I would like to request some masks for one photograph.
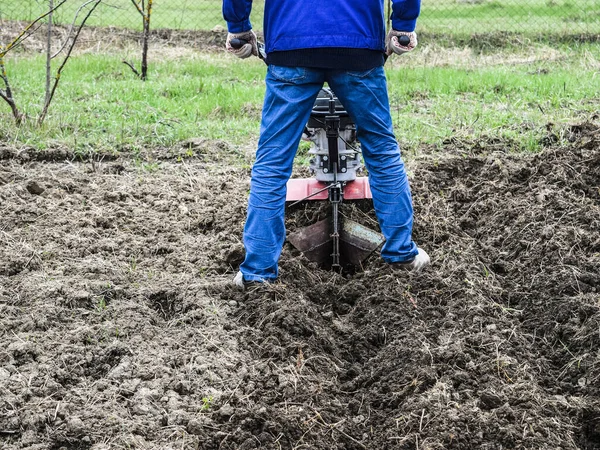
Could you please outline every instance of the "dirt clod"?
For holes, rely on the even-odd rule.
[[[45,188],[37,182],[35,181],[30,181],[26,184],[26,188],[28,192],[34,195],[41,195],[45,190]]]

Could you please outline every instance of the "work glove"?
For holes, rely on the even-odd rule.
[[[255,33],[251,30],[245,32],[239,33],[228,33],[226,41],[226,47],[227,51],[242,59],[247,58],[252,55],[258,56],[257,38]],[[248,43],[240,48],[236,49],[231,46],[231,39],[238,39],[247,41]]]
[[[418,43],[417,38],[417,34],[414,32],[406,32],[402,31],[390,30],[386,38],[386,53],[389,57],[393,53],[400,55],[411,51],[416,47]],[[403,46],[398,42],[398,37],[403,35],[409,37],[410,41],[407,46]]]

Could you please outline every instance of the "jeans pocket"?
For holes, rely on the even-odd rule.
[[[366,71],[348,71],[346,72],[348,76],[356,78],[364,78],[368,77],[376,71],[380,69],[383,70],[382,67],[378,66],[373,68]]]
[[[307,75],[306,68],[298,67],[288,67],[271,65],[267,68],[272,77],[282,82],[296,83],[305,79]]]

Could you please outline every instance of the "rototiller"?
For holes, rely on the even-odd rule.
[[[368,178],[356,176],[363,168],[356,138],[356,126],[343,106],[330,89],[326,88],[321,90],[314,105],[303,137],[312,143],[309,153],[311,157],[309,167],[315,177],[304,179],[290,179],[287,185],[287,203],[291,206],[304,201],[319,201],[328,200],[331,206],[331,214],[328,218],[289,234],[288,241],[309,259],[336,269],[349,264],[358,265],[383,243],[383,236],[374,231],[340,215],[340,206],[344,201],[368,199],[372,198]]]
[[[344,201],[372,199],[368,178],[357,176],[363,167],[356,137],[356,126],[349,114],[330,88],[324,88],[320,92],[315,102],[303,136],[312,143],[309,153],[311,157],[309,167],[314,177],[306,179],[290,179],[287,184],[287,192],[286,201],[289,208],[304,201],[329,201],[331,208],[331,215],[327,218],[289,234],[288,241],[311,261],[339,270],[349,265],[358,266],[383,243],[384,237],[379,233],[340,215],[340,207]],[[233,48],[240,48],[248,42],[234,38],[230,43]],[[259,57],[265,61],[266,57],[263,44],[259,43],[258,48]],[[405,36],[399,36],[400,45],[407,45],[411,41]]]

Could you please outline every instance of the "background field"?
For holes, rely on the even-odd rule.
[[[387,64],[395,124],[402,143],[408,149],[415,149],[421,144],[438,145],[451,137],[507,139],[515,149],[539,149],[550,123],[559,129],[573,120],[583,120],[597,109],[598,37],[600,33],[600,6],[597,1],[539,0],[498,2],[493,0],[463,1],[424,1],[418,29],[421,38],[418,52]],[[138,149],[153,142],[168,146],[197,135],[239,142],[256,134],[260,111],[265,67],[258,61],[238,62],[218,51],[224,40],[223,32],[207,32],[222,24],[220,1],[155,1],[152,25],[155,31],[150,51],[150,81],[139,84],[121,60],[138,61],[139,49],[134,30],[141,29],[141,18],[129,1],[105,0],[88,22],[99,27],[83,37],[77,58],[70,63],[44,129],[26,126],[14,130],[6,108],[0,109],[3,119],[0,129],[9,139],[42,147],[63,144],[83,153],[103,148],[112,152],[124,147]],[[19,106],[32,117],[37,114],[41,100],[38,93],[43,81],[42,35],[25,43],[28,52],[8,54],[7,69]],[[45,3],[35,0],[12,1],[0,0],[0,42],[6,42],[23,27],[13,20],[31,20],[43,11]],[[70,0],[54,14],[56,23],[70,23],[80,2]],[[263,2],[254,2],[254,24],[260,24]],[[102,31],[105,26],[124,27],[107,33]],[[83,115],[76,100],[85,102]],[[186,30],[176,37],[173,30]],[[454,108],[458,100],[463,108]]]
[[[498,31],[511,31],[525,34],[546,33],[587,33],[592,34],[600,32],[600,6],[596,0],[504,0],[476,0],[468,1],[446,0],[423,0],[419,27],[420,31],[458,35],[465,35]],[[154,4],[153,24],[155,28],[199,30],[209,30],[218,25],[224,26],[221,11],[221,0],[156,0]],[[91,20],[90,25],[113,26],[137,29],[141,29],[141,18],[129,1],[119,0],[105,0]],[[37,0],[22,0],[17,3],[13,0],[0,0],[0,19],[13,20],[33,20],[44,8],[44,3]],[[60,23],[69,23],[72,19],[73,13],[82,3],[76,0],[69,0],[62,11],[57,13],[55,20]],[[262,29],[262,13],[264,1],[254,1],[252,20],[256,29]]]
[[[139,49],[134,41],[96,44],[94,38],[82,46],[61,79],[61,84],[45,126],[41,128],[31,124],[15,128],[8,107],[0,108],[1,119],[0,130],[8,141],[43,148],[64,145],[81,154],[141,149],[149,145],[171,146],[197,136],[225,140],[238,144],[254,140],[258,131],[264,86],[265,66],[258,60],[238,61],[222,52],[215,42],[208,44],[219,36],[209,35],[188,39],[190,45],[174,47],[170,38],[157,38],[151,48],[150,76],[147,82],[141,83],[121,61],[137,61]],[[564,129],[574,122],[589,119],[598,109],[597,87],[600,51],[598,45],[581,43],[555,45],[543,43],[478,50],[465,47],[442,47],[424,38],[418,51],[411,55],[391,61],[387,66],[393,117],[398,136],[404,148],[413,151],[422,145],[441,146],[446,139],[487,140],[500,139],[515,150],[540,150],[549,132],[561,137]],[[34,53],[14,53],[7,59],[7,68],[19,106],[32,117],[36,115],[42,100],[39,90],[44,82],[44,57]]]

